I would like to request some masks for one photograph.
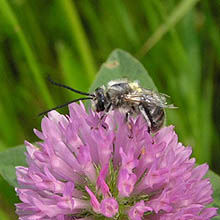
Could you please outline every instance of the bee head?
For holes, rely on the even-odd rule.
[[[100,112],[105,110],[105,108],[107,101],[104,91],[104,88],[97,88],[95,91],[95,108],[97,112]]]

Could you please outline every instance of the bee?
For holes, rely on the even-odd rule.
[[[118,109],[125,113],[126,122],[129,117],[138,115],[142,114],[147,123],[149,130],[149,132],[154,133],[158,131],[163,125],[165,120],[165,108],[173,109],[176,108],[173,104],[167,104],[166,100],[169,96],[165,94],[154,91],[150,89],[146,89],[141,87],[137,81],[130,82],[126,79],[116,80],[108,82],[106,88],[104,85],[95,89],[94,93],[88,93],[82,92],[65,85],[55,82],[49,78],[49,81],[54,85],[68,89],[76,93],[87,96],[82,98],[76,99],[69,102],[46,111],[39,114],[39,115],[43,115],[49,112],[49,111],[61,108],[71,103],[76,102],[82,100],[92,100],[92,105],[93,109],[97,112],[104,112],[104,115],[111,111]]]

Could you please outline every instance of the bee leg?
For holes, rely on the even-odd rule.
[[[133,115],[135,115],[136,110],[134,106],[131,106],[131,109],[126,112],[126,117],[125,118],[126,122],[128,122],[130,117]]]
[[[129,135],[128,136],[131,140],[133,137],[133,135],[132,132],[133,134],[132,129],[132,124],[133,123],[129,122],[130,115],[131,117],[131,112],[129,111],[128,110],[125,114],[125,121],[127,124],[129,131]]]
[[[130,113],[128,112],[126,112],[125,118],[126,124],[128,122],[130,115]]]
[[[107,106],[106,111],[107,114],[112,108],[112,104],[111,103]]]
[[[152,123],[149,117],[148,116],[148,115],[145,108],[141,105],[139,105],[139,109],[141,113],[146,121],[148,126],[148,131],[150,134]]]
[[[107,114],[105,112],[101,115],[100,119],[99,124],[100,125],[105,129],[107,129],[107,127],[104,122],[104,119]]]
[[[129,121],[129,120],[133,114],[131,111],[127,111],[125,114],[125,122],[129,124],[131,124]]]
[[[107,117],[107,115],[112,108],[112,104],[109,104],[106,109],[105,112],[104,111],[100,118],[100,124],[102,124],[102,126],[105,130],[106,129],[108,128],[104,125],[103,120],[105,117],[106,115]]]
[[[108,113],[111,109],[112,105],[113,104],[109,104],[106,109],[107,110],[103,111],[103,113],[100,118],[100,120],[104,120],[103,119]]]
[[[106,113],[103,113],[100,118],[100,121],[102,121],[106,115]]]

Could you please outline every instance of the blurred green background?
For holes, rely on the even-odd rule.
[[[48,73],[55,80],[86,92],[92,82],[100,66],[106,59],[112,50],[116,48],[122,48],[138,58],[149,72],[160,92],[166,93],[171,96],[171,102],[178,106],[179,110],[170,110],[167,115],[168,124],[174,124],[180,139],[184,144],[193,146],[194,155],[199,163],[207,162],[214,171],[220,173],[220,164],[219,160],[220,152],[219,145],[220,118],[219,114],[220,106],[220,31],[220,0],[214,0],[165,0],[113,0],[109,1],[105,0],[0,0],[0,151],[22,144],[25,139],[33,142],[37,140],[32,131],[33,127],[40,129],[40,119],[38,113],[76,98],[76,95],[60,88],[51,86],[46,79]],[[14,203],[18,201],[13,188],[8,185],[4,180],[0,178],[0,219],[18,219],[14,213]],[[67,109],[60,109],[60,112],[67,113]]]

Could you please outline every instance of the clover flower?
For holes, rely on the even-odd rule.
[[[35,134],[42,140],[37,147],[30,143],[26,142],[28,167],[16,167],[16,173],[19,186],[16,190],[22,203],[16,205],[18,215],[20,220],[71,220],[76,219],[81,220],[122,219],[139,220],[143,219],[162,220],[207,220],[216,215],[217,209],[205,207],[212,202],[212,187],[208,178],[203,178],[209,167],[205,164],[195,167],[195,158],[189,159],[192,152],[191,147],[185,147],[179,142],[173,126],[165,127],[154,135],[149,135],[146,123],[141,116],[125,122],[124,114],[114,111],[104,117],[92,111],[88,114],[82,104],[73,104],[69,105],[70,113],[69,117],[62,115],[55,111],[50,112],[47,117],[42,118],[42,132],[34,130]]]

